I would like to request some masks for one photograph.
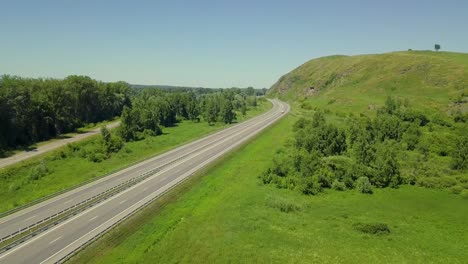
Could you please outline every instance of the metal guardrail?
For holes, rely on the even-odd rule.
[[[138,164],[149,160],[160,155],[164,153],[158,153],[148,157],[144,159],[133,162],[123,167],[113,170],[102,175],[97,177],[94,177],[78,184],[72,186],[59,191],[52,194],[47,195],[25,204],[6,211],[1,213],[0,214],[0,219],[6,216],[17,212],[52,198],[73,190],[83,186],[90,183],[106,177],[110,175],[126,169],[133,166]],[[201,139],[215,134],[220,132],[219,129],[218,131],[214,131],[195,140],[191,142],[187,143],[183,143],[173,147],[176,148],[181,147],[194,142]],[[268,113],[267,112],[260,115],[244,121],[245,122],[249,121],[253,119],[264,115]],[[242,124],[242,122],[238,124]]]
[[[75,249],[57,261],[56,263],[63,263],[75,255],[80,251],[86,247],[91,244],[106,233],[132,216],[153,202],[157,199],[175,188],[190,178],[194,175],[202,171],[207,167],[212,165],[210,162],[185,177],[175,184],[162,192],[143,204],[127,215],[120,219],[114,223],[94,236],[85,243]],[[250,141],[256,138],[257,134],[256,132],[253,136],[246,141],[224,153],[215,159],[215,160],[220,158],[228,154],[238,147],[241,147],[246,144]],[[262,128],[265,128],[273,124],[281,118],[280,118]]]
[[[44,219],[40,220],[33,224],[17,231],[0,239],[0,243],[19,235],[49,220],[60,216],[72,209],[76,208],[91,201],[96,200],[90,204],[92,206],[105,200],[114,195],[119,193],[124,190],[129,188],[157,173],[165,167],[177,162],[186,157],[218,142],[222,140],[230,137],[238,132],[233,132],[205,145],[199,147],[162,165],[148,171],[119,184],[105,191],[69,207]],[[64,220],[63,218],[59,218],[56,222],[51,223],[47,226],[39,229],[32,233],[18,239],[0,248],[0,253],[2,253],[21,243],[47,229],[51,226],[54,226]],[[84,209],[81,208],[75,213],[70,214],[75,216],[77,213],[89,208],[91,207],[87,205]],[[119,191],[115,192],[113,191],[119,188]],[[109,192],[112,195],[108,196]]]

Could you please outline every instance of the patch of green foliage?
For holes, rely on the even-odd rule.
[[[21,147],[25,147],[31,144],[53,138],[69,132],[73,132],[80,127],[105,120],[109,120],[120,115],[123,107],[130,104],[130,89],[128,84],[124,82],[102,83],[85,76],[69,76],[62,80],[54,79],[42,79],[24,78],[6,75],[1,77],[0,88],[0,155],[4,151]]]
[[[390,230],[387,224],[381,223],[356,223],[352,225],[355,229],[363,233],[375,235],[380,235],[389,234]]]
[[[456,124],[446,119],[443,126],[434,123],[424,114],[415,110],[407,102],[388,97],[384,107],[378,109],[375,117],[349,115],[341,121],[337,121],[323,111],[315,111],[312,119],[301,118],[293,125],[294,139],[275,155],[272,164],[260,177],[263,184],[273,184],[279,188],[295,189],[305,194],[315,195],[329,188],[338,190],[355,189],[362,193],[372,193],[372,187],[382,188],[389,187],[397,188],[400,184],[413,184],[433,188],[451,188],[453,193],[459,193],[464,189],[468,189],[467,180],[468,143],[467,124]],[[449,129],[444,128],[448,123]]]

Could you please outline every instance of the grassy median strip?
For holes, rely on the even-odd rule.
[[[61,154],[67,147],[61,148],[57,150],[0,170],[0,177],[3,183],[0,187],[0,213],[31,202],[40,198],[74,186],[91,179],[96,179],[108,173],[149,158],[183,144],[213,132],[223,129],[227,126],[220,123],[210,126],[204,122],[196,123],[189,121],[183,121],[176,126],[165,128],[162,136],[148,137],[143,140],[132,142],[128,142],[122,150],[109,158],[98,163],[89,161],[85,158],[75,156],[62,158]],[[272,107],[270,102],[262,103],[256,108],[249,111],[245,117],[238,115],[238,120],[242,121],[265,112]],[[95,136],[77,143],[83,148],[93,144],[100,136]],[[38,171],[42,171],[45,166],[46,172],[44,176],[37,177]]]
[[[424,263],[431,262],[462,263],[468,256],[464,241],[468,241],[468,209],[464,198],[438,190],[430,190],[406,185],[398,189],[376,189],[372,196],[350,191],[345,192],[329,191],[317,196],[308,196],[261,184],[257,176],[270,165],[274,154],[291,134],[291,126],[295,118],[290,115],[237,151],[176,188],[121,224],[72,258],[69,263],[277,263],[337,263]]]

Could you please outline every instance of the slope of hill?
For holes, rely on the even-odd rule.
[[[447,52],[415,51],[370,55],[348,56],[332,56],[311,60],[283,76],[270,88],[270,94],[301,101],[307,98],[313,98],[314,105],[319,106],[333,105],[336,110],[357,111],[365,111],[374,109],[376,105],[382,105],[386,97],[390,95],[407,100],[416,107],[431,111],[438,110],[449,113],[460,110],[466,112],[467,108],[468,82],[468,54]]]
[[[282,97],[294,102],[297,113],[305,118],[295,125],[296,134],[294,148],[286,155],[276,157],[279,165],[264,174],[263,181],[289,188],[288,183],[303,180],[295,177],[298,171],[307,176],[321,177],[323,168],[333,167],[329,174],[342,180],[340,172],[335,171],[339,162],[349,162],[364,165],[366,173],[354,172],[349,168],[348,174],[368,177],[372,185],[380,187],[403,184],[412,184],[432,188],[451,189],[454,194],[464,192],[468,197],[468,112],[468,54],[460,53],[421,51],[410,51],[371,55],[349,56],[330,56],[309,61],[280,78],[269,91],[270,95]],[[311,154],[318,152],[321,161],[312,168],[300,166],[292,161],[302,159],[298,153],[303,150],[307,151],[306,157],[312,160],[319,160]],[[391,157],[394,170],[375,174],[369,173],[385,167],[377,159]],[[332,182],[317,185],[321,188],[305,190],[314,193],[319,192],[322,187],[330,187]],[[394,183],[387,182],[383,184],[378,180],[379,176],[392,178]],[[289,175],[292,179],[285,179],[286,171],[293,171]],[[349,188],[355,187],[356,183],[349,182]],[[293,168],[287,167],[293,163],[297,166]],[[386,151],[393,151],[389,157]]]

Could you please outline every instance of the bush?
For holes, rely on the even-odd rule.
[[[422,134],[417,125],[413,124],[412,125],[411,124],[403,135],[403,140],[407,145],[407,149],[410,150],[414,150],[416,147]]]
[[[462,193],[463,189],[464,190],[462,186],[456,185],[454,186],[450,189],[453,194],[458,194]]]
[[[356,223],[352,226],[357,230],[363,233],[375,235],[382,235],[389,234],[390,230],[387,224],[383,223]]]
[[[279,209],[281,212],[288,213],[300,211],[302,208],[294,203],[283,199],[268,199],[267,202],[267,204],[269,207]]]
[[[452,152],[452,167],[455,169],[461,170],[468,169],[468,135],[464,135],[456,139],[456,146]]]
[[[317,178],[315,177],[307,177],[302,180],[302,183],[300,187],[302,193],[308,195],[315,195],[321,192],[322,190],[321,186]]]
[[[335,178],[335,174],[330,169],[326,168],[321,168],[315,172],[314,175],[314,176],[318,181],[320,185],[320,187],[325,188],[330,188]]]
[[[104,154],[99,152],[89,152],[87,155],[88,161],[96,163],[99,163],[106,159],[108,157]]]
[[[273,176],[270,168],[269,168],[263,173],[258,177],[261,179],[261,180],[263,184],[270,184],[273,180],[274,174]]]
[[[357,190],[361,193],[371,194],[373,193],[372,188],[372,186],[368,178],[366,177],[359,177],[356,182],[355,185]]]
[[[29,179],[35,181],[33,180],[38,180],[49,173],[49,171],[44,162],[43,162],[37,166],[32,168],[29,174]]]
[[[418,179],[417,184],[419,186],[429,188],[438,188],[440,185],[440,179],[437,177],[422,177]]]
[[[468,200],[468,190],[466,189],[462,191],[460,195],[461,195],[461,197]]]
[[[273,165],[271,171],[273,173],[277,175],[282,177],[286,176],[289,170],[289,162],[287,159],[286,155],[277,155],[273,160]]]
[[[393,141],[387,140],[381,144],[377,145],[376,160],[372,166],[374,170],[372,179],[372,183],[379,187],[397,187],[402,181],[400,174],[400,166],[398,160],[398,151],[397,144]]]
[[[334,180],[331,187],[332,187],[332,189],[340,191],[343,191],[347,188],[346,187],[345,183],[342,182],[338,180]]]

